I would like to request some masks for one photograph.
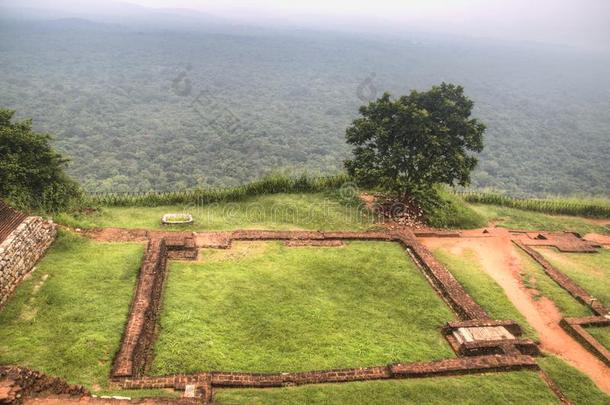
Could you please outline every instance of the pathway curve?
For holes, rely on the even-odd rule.
[[[507,233],[499,233],[493,237],[433,238],[425,238],[421,241],[430,249],[441,247],[458,254],[465,249],[470,249],[476,253],[484,270],[501,286],[512,303],[525,317],[530,325],[537,331],[540,341],[540,348],[545,351],[557,355],[590,377],[600,389],[610,395],[610,368],[606,367],[601,361],[585,349],[562,329],[559,324],[562,317],[554,302],[545,297],[536,301],[524,285],[520,275],[521,263],[515,247]]]

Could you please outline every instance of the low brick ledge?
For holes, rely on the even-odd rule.
[[[486,311],[467,293],[463,287],[455,278],[433,255],[415,236],[411,231],[404,230],[399,233],[399,241],[408,248],[408,252],[423,271],[424,274],[442,297],[460,318],[462,320],[492,320]]]
[[[165,239],[150,239],[139,271],[137,284],[130,307],[128,320],[123,333],[120,349],[113,362],[112,375],[116,377],[138,375],[145,367],[148,347],[153,336],[160,303],[160,296],[166,268],[165,260],[166,250]]]
[[[112,378],[137,378],[143,376],[147,367],[155,338],[156,325],[165,275],[167,255],[195,249],[198,233],[170,233],[154,232],[149,234],[149,245],[138,278],[138,282],[130,310],[129,318],[122,340],[121,347],[113,363]],[[478,305],[453,276],[409,230],[402,230],[398,232],[380,231],[332,231],[328,232],[310,231],[284,231],[239,230],[231,232],[219,233],[210,232],[198,235],[209,238],[215,235],[222,236],[229,247],[232,240],[288,240],[292,241],[357,240],[369,240],[388,241],[401,243],[413,258],[432,286],[462,320],[474,320],[478,322],[494,322],[482,307]],[[378,368],[351,371],[346,375],[325,374],[313,377],[309,374],[297,378],[297,383],[303,380],[320,378],[324,381],[354,381],[362,379],[389,378]],[[254,385],[277,384],[274,379],[280,379],[283,384],[285,379],[290,377],[271,377],[267,376],[252,380]],[[227,377],[225,384],[231,384],[234,377]],[[481,353],[488,355],[497,353]],[[336,371],[342,374],[346,371]],[[215,379],[221,378],[216,375]]]
[[[513,243],[525,252],[540,265],[548,276],[581,303],[589,307],[595,314],[603,316],[610,314],[610,310],[565,274],[554,267],[538,252],[528,246],[517,240],[513,240]]]
[[[563,318],[560,322],[561,327],[585,348],[603,362],[606,366],[610,367],[610,351],[593,337],[585,328],[588,326],[610,326],[610,319],[606,317],[584,317],[582,318]]]
[[[364,368],[345,369],[292,373],[275,373],[271,374],[257,373],[225,372],[211,372],[186,375],[184,374],[159,377],[145,377],[137,379],[125,378],[114,379],[112,383],[113,387],[124,389],[154,389],[173,388],[180,391],[188,384],[222,387],[263,388],[322,383],[336,383],[399,378],[421,378],[441,376],[474,374],[489,372],[504,372],[525,369],[540,370],[537,364],[532,356],[522,355],[489,355],[484,356],[450,359],[428,362],[401,364]]]

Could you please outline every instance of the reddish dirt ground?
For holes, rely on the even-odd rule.
[[[470,249],[476,253],[484,270],[501,286],[512,303],[524,316],[532,327],[537,331],[540,341],[540,348],[545,351],[557,355],[590,377],[600,389],[610,395],[610,369],[573,339],[559,326],[559,322],[562,317],[554,302],[546,298],[534,300],[531,294],[524,285],[520,275],[520,260],[507,232],[496,232],[492,229],[490,237],[478,237],[474,235],[481,235],[481,231],[474,231],[469,234],[473,237],[453,238],[430,238],[422,239],[423,243],[430,249],[443,248],[457,254],[466,249]]]
[[[606,235],[597,234],[593,233],[588,233],[590,234],[587,234],[582,238],[590,242],[593,242],[606,247],[610,247],[610,236]]]

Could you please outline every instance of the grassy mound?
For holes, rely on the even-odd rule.
[[[599,225],[592,221],[584,218],[564,216],[557,216],[511,208],[489,205],[471,205],[472,209],[485,219],[486,222],[494,222],[498,227],[525,230],[564,231],[571,231],[583,234],[591,233],[610,234],[610,227]]]
[[[422,204],[428,224],[433,227],[440,228],[474,229],[485,226],[487,222],[484,217],[474,210],[459,196],[445,189],[440,187],[436,189],[437,196],[430,201]]]
[[[561,197],[549,198],[515,198],[501,194],[496,193],[476,192],[472,192],[462,194],[463,199],[470,203],[476,203],[507,207],[556,215],[566,215],[593,218],[610,218],[610,200],[603,198],[565,198]]]
[[[249,228],[254,229],[277,229],[281,230],[296,229],[319,230],[348,229],[361,230],[375,227],[377,221],[368,211],[361,206],[346,202],[335,193],[299,194],[279,194],[251,197],[239,202],[232,202],[195,205],[179,205],[152,207],[137,206],[121,207],[104,207],[98,212],[90,214],[62,214],[56,217],[56,221],[70,226],[83,228],[106,227],[138,228],[172,230],[224,230]],[[165,213],[188,213],[193,215],[194,223],[187,225],[162,225],[161,218]]]

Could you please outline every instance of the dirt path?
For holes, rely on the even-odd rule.
[[[429,249],[441,247],[459,255],[465,249],[473,250],[477,255],[485,271],[501,286],[512,303],[525,317],[530,325],[536,330],[539,336],[541,350],[557,355],[590,377],[600,389],[610,395],[610,369],[573,339],[559,326],[559,322],[562,317],[554,303],[546,297],[535,301],[531,294],[523,284],[520,274],[520,259],[514,246],[507,235],[499,235],[488,238],[455,238],[450,239],[438,238],[421,239]]]

